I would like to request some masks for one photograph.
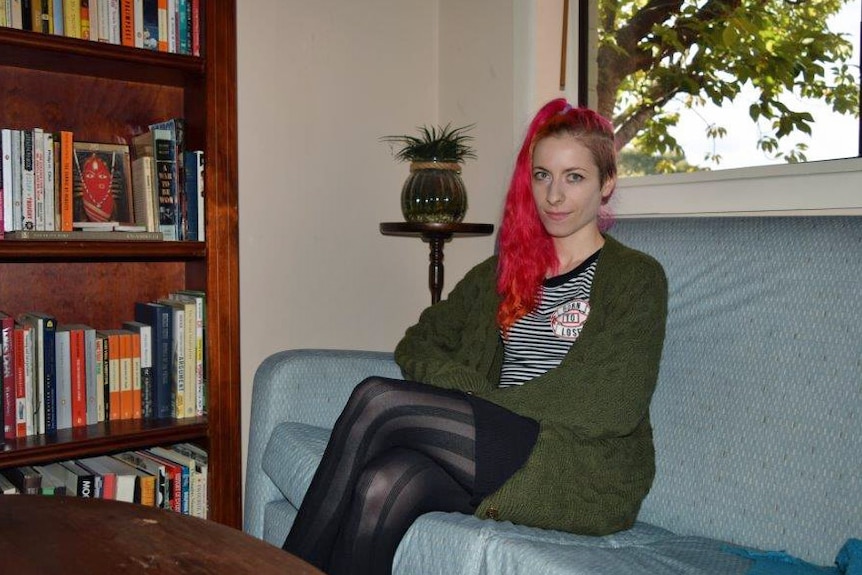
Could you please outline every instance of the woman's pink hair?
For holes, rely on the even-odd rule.
[[[496,317],[504,335],[515,321],[535,308],[539,304],[540,286],[548,272],[555,273],[559,263],[552,239],[539,219],[532,192],[532,154],[537,142],[548,136],[566,134],[575,138],[589,149],[599,170],[601,184],[616,175],[616,156],[613,126],[609,121],[590,109],[570,106],[565,99],[555,99],[541,108],[531,122],[517,158],[506,200],[498,241],[499,261],[497,279],[497,289],[502,298]],[[603,231],[612,226],[612,218],[605,205],[611,194],[603,199],[599,217],[599,228]]]

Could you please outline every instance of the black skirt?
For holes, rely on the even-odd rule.
[[[472,504],[476,506],[484,499],[498,489],[519,469],[525,464],[536,442],[540,427],[538,422],[530,418],[519,415],[493,403],[473,395],[466,395],[467,399],[472,406],[476,432],[476,476]]]

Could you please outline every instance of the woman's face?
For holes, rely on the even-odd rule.
[[[557,240],[576,241],[580,239],[591,240],[598,234],[598,214],[602,199],[610,195],[616,182],[611,178],[601,184],[599,170],[589,149],[568,133],[546,137],[538,142],[534,148],[532,162],[532,189],[534,201],[541,221],[546,231]]]

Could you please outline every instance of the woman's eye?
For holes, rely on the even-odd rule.
[[[567,176],[567,180],[571,183],[577,183],[583,180],[583,176],[577,173],[569,173]]]
[[[540,181],[542,180],[546,180],[548,177],[548,173],[544,171],[538,170],[533,173],[533,178]]]

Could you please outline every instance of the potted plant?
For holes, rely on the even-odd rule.
[[[467,195],[461,176],[461,166],[466,159],[477,157],[470,143],[473,138],[468,133],[474,125],[453,128],[448,124],[444,126],[422,126],[418,128],[418,136],[408,135],[386,136],[380,139],[392,145],[394,157],[400,161],[410,162],[410,174],[402,187],[401,202],[402,212],[407,222],[421,222],[456,223],[462,221],[467,209]]]

